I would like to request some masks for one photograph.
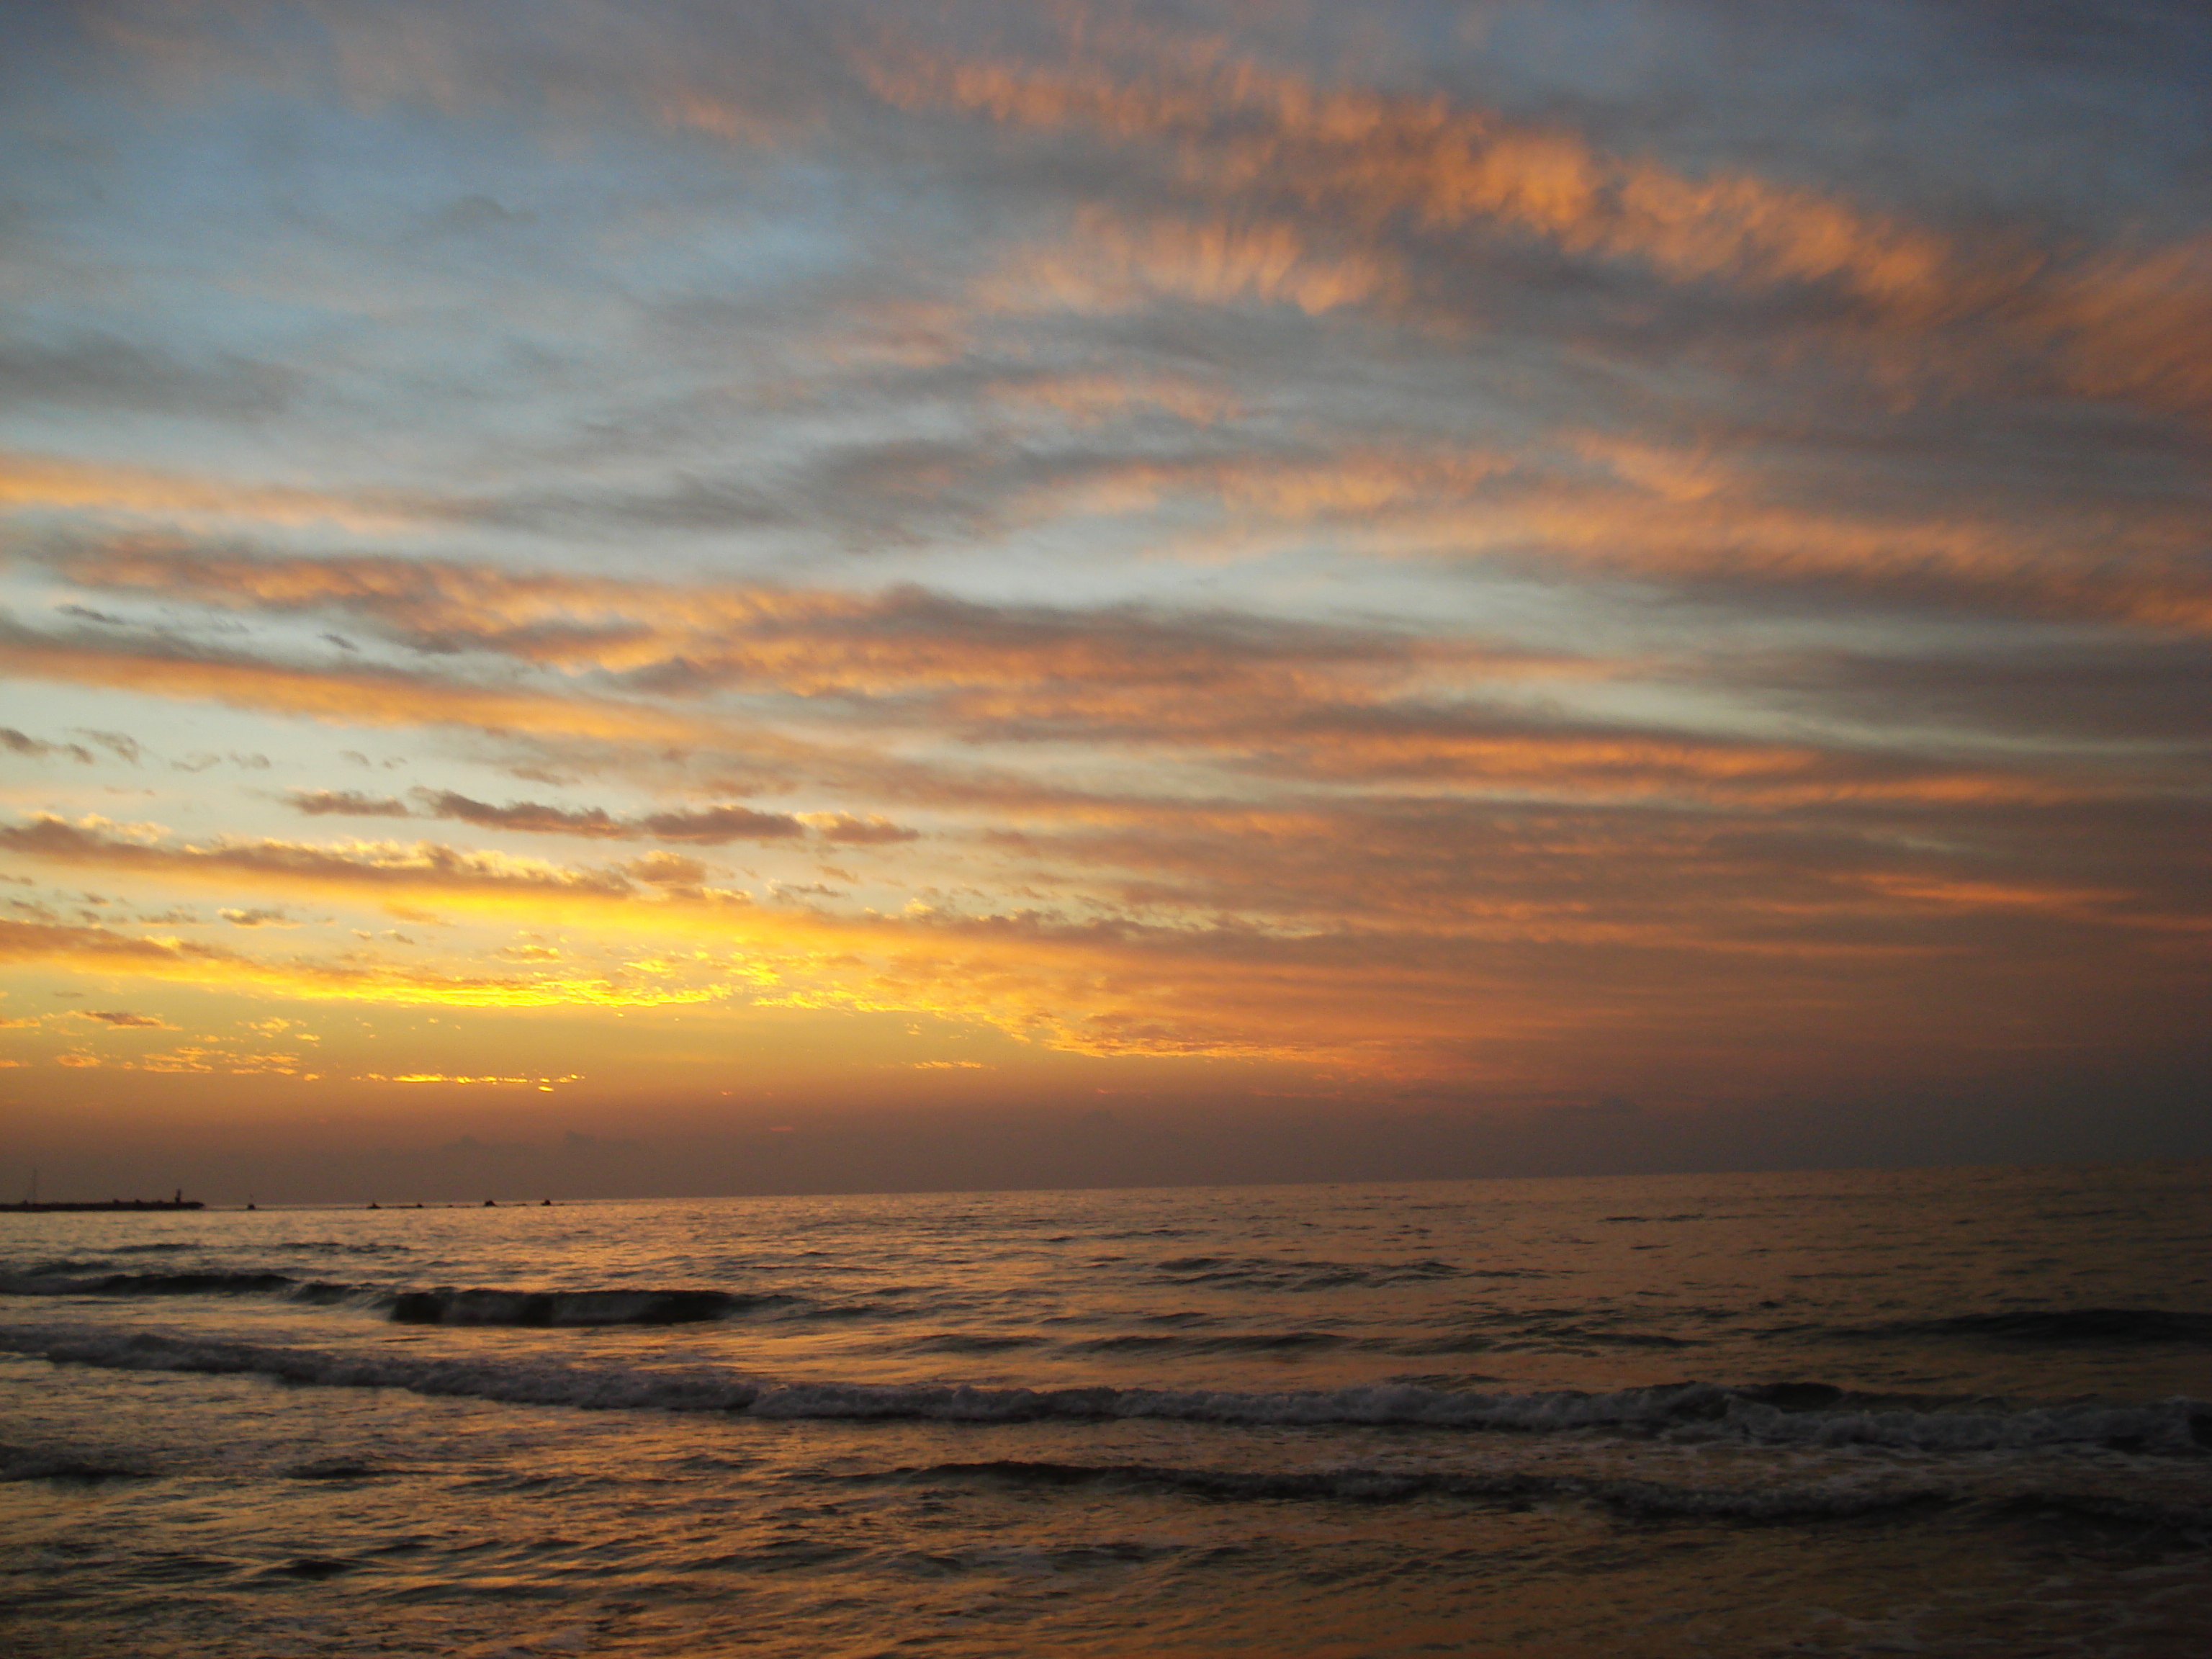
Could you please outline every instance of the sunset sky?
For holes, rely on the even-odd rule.
[[[725,1186],[835,1130],[848,1152],[913,1125],[966,1123],[968,1164],[915,1154],[913,1182],[970,1179],[993,1134],[1055,1151],[1006,1179],[1353,1173],[1376,1135],[1414,1172],[1479,1173],[1491,1133],[1561,1169],[1726,1157],[1740,1133],[1784,1160],[2203,1152],[2211,954],[2212,15],[2126,0],[1156,4],[92,0],[13,6],[0,68],[0,1183],[245,1179],[317,1196],[337,1158],[511,1155],[581,1191],[626,1155],[633,1186]],[[818,1152],[806,1182],[896,1182],[900,1169]],[[1236,1162],[1287,1136],[1310,1160]]]

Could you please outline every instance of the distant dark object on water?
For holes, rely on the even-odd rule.
[[[497,1207],[495,1200],[488,1198],[484,1202],[483,1207]]]
[[[199,1211],[206,1207],[201,1200],[183,1200],[180,1196],[171,1200],[114,1200],[101,1201],[26,1201],[0,1204],[0,1212],[153,1212]]]

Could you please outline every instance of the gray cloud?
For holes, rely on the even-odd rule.
[[[413,815],[404,802],[392,797],[374,797],[355,791],[314,790],[294,790],[285,797],[287,803],[301,812],[311,816],[337,815],[356,817],[407,817]]]
[[[674,811],[646,815],[638,821],[641,830],[659,839],[702,845],[720,845],[740,840],[769,841],[803,836],[806,826],[791,815],[761,812],[738,805],[720,805],[690,811]]]
[[[84,744],[72,743],[58,744],[33,738],[14,727],[0,727],[0,744],[11,752],[26,757],[40,757],[55,754],[65,755],[82,764],[92,764],[95,757]]]
[[[495,805],[450,790],[416,789],[412,795],[422,809],[417,813],[398,798],[369,796],[352,791],[294,791],[286,802],[306,815],[446,819],[504,831],[617,840],[653,840],[714,847],[742,841],[769,842],[817,836],[823,842],[845,844],[879,844],[917,840],[920,832],[883,818],[841,813],[799,817],[730,805],[655,812],[619,819],[602,807],[573,809],[527,801]]]
[[[159,349],[105,334],[86,334],[53,344],[0,339],[0,409],[35,410],[55,407],[232,419],[257,418],[279,412],[295,394],[301,378],[296,371],[230,356],[195,364]]]

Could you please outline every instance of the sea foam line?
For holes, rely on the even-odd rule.
[[[2011,1411],[1840,1408],[1787,1411],[1749,1391],[1698,1382],[1602,1393],[1472,1394],[1394,1383],[1284,1392],[1088,1388],[1052,1389],[775,1380],[714,1366],[664,1370],[515,1359],[483,1362],[379,1352],[350,1354],[142,1333],[88,1334],[55,1328],[0,1327],[0,1348],[62,1363],[120,1370],[264,1375],[296,1384],[398,1389],[428,1395],[459,1395],[517,1404],[744,1413],[759,1419],[920,1419],[972,1423],[1152,1419],[1256,1425],[1385,1425],[1532,1433],[1606,1431],[1813,1448],[1863,1445],[1935,1454],[2088,1444],[2164,1456],[2202,1456],[2212,1444],[2212,1405],[2185,1398],[2140,1404],[2070,1404]]]

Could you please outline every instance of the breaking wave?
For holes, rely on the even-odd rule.
[[[2212,1404],[2183,1398],[2144,1404],[2075,1403],[2009,1410],[1979,1404],[1953,1408],[1898,1406],[1808,1383],[1740,1389],[1694,1382],[1604,1393],[1476,1394],[1399,1383],[1303,1391],[1168,1390],[1098,1387],[1052,1389],[782,1381],[712,1366],[653,1371],[534,1360],[471,1361],[386,1352],[350,1354],[144,1334],[88,1336],[58,1329],[0,1328],[0,1348],[67,1364],[126,1370],[264,1375],[295,1384],[391,1388],[522,1404],[744,1413],[762,1419],[925,1419],[977,1424],[1146,1419],[1253,1425],[1391,1425],[1468,1431],[1654,1435],[1805,1448],[1875,1447],[1935,1455],[2076,1445],[2165,1456],[2202,1456],[2212,1445]]]
[[[391,1286],[303,1279],[279,1273],[93,1273],[46,1271],[0,1278],[0,1293],[29,1297],[263,1296],[322,1305],[348,1304],[384,1310],[394,1323],[584,1328],[617,1325],[664,1325],[724,1319],[755,1310],[794,1306],[801,1298],[778,1293],[737,1293],[705,1290],[633,1288],[533,1291],[498,1289],[395,1289]],[[60,1263],[47,1267],[75,1267],[81,1264]]]

